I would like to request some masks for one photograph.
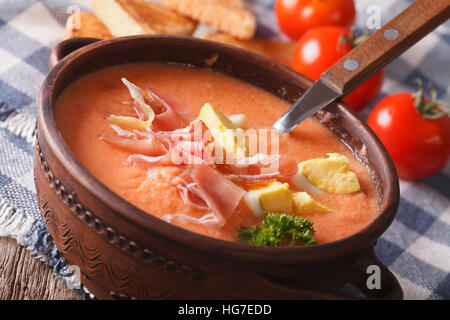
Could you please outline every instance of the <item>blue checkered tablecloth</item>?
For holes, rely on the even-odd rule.
[[[73,285],[74,278],[53,244],[38,211],[33,179],[32,159],[34,138],[33,134],[36,112],[35,99],[48,70],[48,59],[51,48],[62,38],[65,20],[74,5],[89,10],[89,0],[0,0],[0,236],[12,236],[39,258],[49,263],[54,269],[55,275],[68,284]],[[443,171],[427,179],[414,183],[401,180],[401,202],[396,220],[376,244],[376,254],[396,275],[404,291],[406,299],[450,299],[450,164]],[[432,81],[438,88],[439,98],[450,102],[450,23],[447,22],[406,52],[386,68],[386,77],[380,98],[390,93],[415,90],[414,79],[418,77],[427,82]],[[258,16],[259,25],[257,36],[269,38],[284,38],[279,32],[275,18],[272,12],[273,0],[248,0],[245,5]],[[412,1],[356,0],[358,15],[357,25],[360,29],[364,27],[374,5],[380,9],[382,25]],[[367,117],[368,110],[360,116]]]

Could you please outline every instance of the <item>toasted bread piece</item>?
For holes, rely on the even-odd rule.
[[[205,39],[216,41],[235,46],[251,51],[252,51],[271,58],[276,61],[289,66],[291,63],[296,44],[295,42],[286,42],[267,40],[262,39],[240,40],[233,37],[227,34],[220,33],[208,34],[201,37]]]
[[[162,6],[143,0],[91,0],[91,4],[93,9],[96,14],[103,22],[114,36],[121,36],[145,34],[161,34],[184,35],[192,35],[196,27],[196,23],[190,19]]]
[[[107,28],[94,14],[86,12],[78,12],[80,13],[75,13],[69,16],[66,22],[65,32],[64,39],[84,37],[89,37],[94,38],[105,39],[112,38],[112,35]]]
[[[220,2],[226,5],[242,8],[244,7],[243,5],[243,1],[241,0],[216,0],[214,1]]]
[[[239,3],[235,1],[227,2],[223,0],[161,0],[159,1],[174,9],[178,12],[206,24],[211,25],[217,29],[224,32],[229,33],[239,39],[249,39],[254,35],[256,27],[256,19],[252,13],[240,7],[238,7]]]

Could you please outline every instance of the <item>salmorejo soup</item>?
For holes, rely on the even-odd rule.
[[[143,63],[110,67],[90,74],[76,81],[63,92],[56,105],[56,118],[61,133],[76,156],[97,178],[117,194],[150,214],[183,228],[215,238],[258,245],[276,246],[283,245],[306,245],[335,241],[356,233],[369,224],[378,215],[376,187],[368,171],[332,133],[313,118],[308,119],[288,135],[270,129],[273,122],[289,107],[288,103],[271,94],[244,82],[209,70],[173,65]]]

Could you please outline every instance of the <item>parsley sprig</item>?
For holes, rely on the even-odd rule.
[[[239,238],[241,242],[259,246],[280,246],[287,237],[291,237],[291,241],[290,245],[299,244],[303,244],[307,245],[316,244],[317,242],[314,238],[314,234],[313,223],[308,219],[291,215],[275,213],[269,213],[260,225],[252,227],[241,227]]]

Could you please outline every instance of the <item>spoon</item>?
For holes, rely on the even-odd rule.
[[[319,80],[301,96],[285,114],[274,123],[273,128],[283,132],[291,132],[296,126],[316,112],[340,97],[344,96],[386,65],[429,33],[447,20],[450,16],[450,0],[415,0],[412,4],[371,36],[352,50],[322,74]]]

